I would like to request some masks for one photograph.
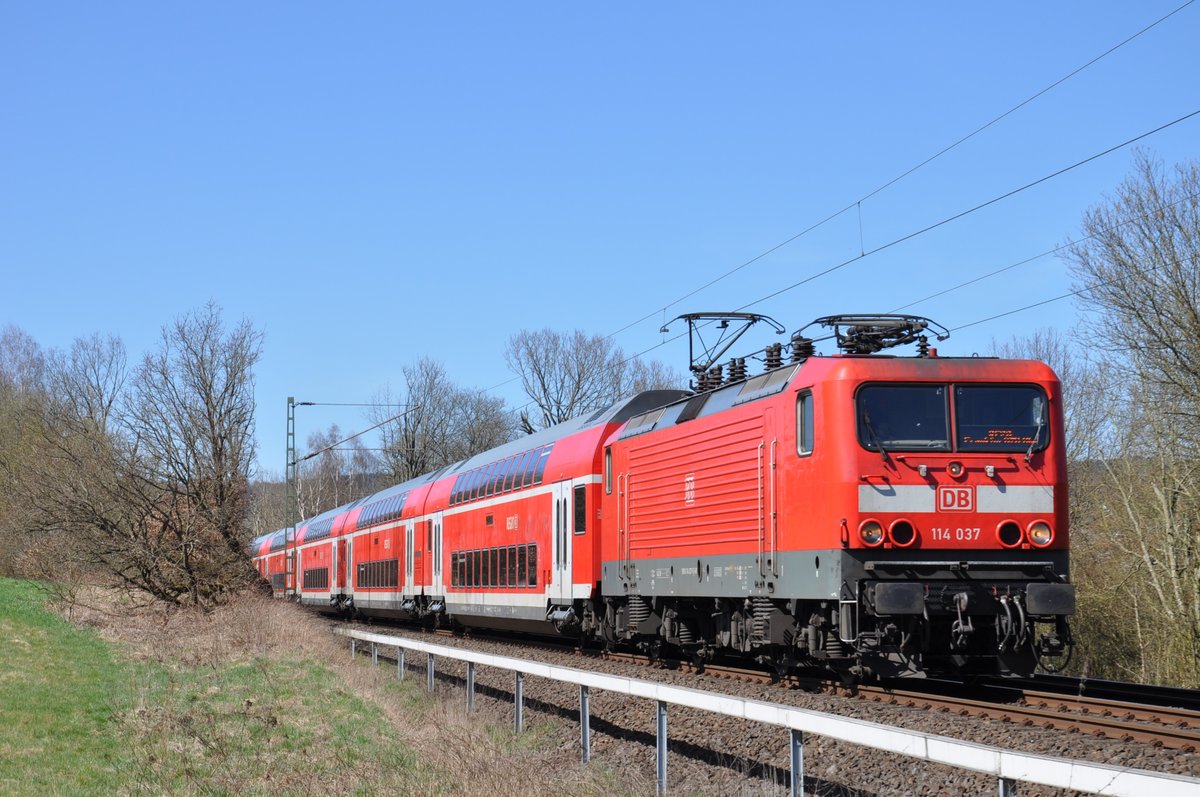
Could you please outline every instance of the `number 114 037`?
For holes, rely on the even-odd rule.
[[[944,541],[967,542],[980,540],[982,530],[978,527],[934,527],[931,529],[933,541]]]

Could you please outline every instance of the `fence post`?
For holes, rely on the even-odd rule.
[[[352,659],[356,658],[357,648],[357,640],[354,638],[350,638],[350,651]]]
[[[657,701],[657,725],[656,758],[657,769],[656,794],[665,795],[667,791],[667,704],[663,701]]]
[[[378,666],[378,646],[376,642],[371,642],[371,657],[373,666]]]
[[[1002,777],[999,779],[998,790],[999,797],[1016,797],[1017,791],[1016,781],[1009,778]]]
[[[429,692],[433,692],[435,688],[435,662],[434,655],[430,653],[427,660],[427,688]]]
[[[515,677],[515,689],[514,693],[515,713],[514,724],[516,733],[521,733],[523,729],[523,673],[517,671]]]
[[[791,762],[791,797],[802,797],[804,786],[803,737],[802,731],[795,729],[790,729]]]
[[[466,689],[467,709],[468,713],[473,711],[475,687],[475,666],[474,662],[467,662],[467,676]]]
[[[397,645],[397,677],[399,681],[403,681],[405,678],[405,650],[401,647]]]
[[[582,762],[587,763],[590,761],[590,700],[589,687],[586,685],[580,685],[580,713],[581,735]]]

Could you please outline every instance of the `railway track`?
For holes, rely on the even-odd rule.
[[[1170,694],[1190,697],[1193,706],[1197,697],[1188,690],[1157,690],[1148,686],[1140,688],[1150,702],[1136,702],[1038,689],[1039,679],[1025,679],[1010,685],[997,678],[978,683],[912,680],[884,685],[846,684],[840,681],[821,678],[793,678],[780,681],[765,671],[708,664],[702,671],[709,676],[758,684],[775,683],[787,687],[821,691],[873,702],[980,717],[1031,727],[1060,730],[1190,752],[1200,751],[1200,711],[1193,707],[1158,704]],[[636,654],[608,653],[606,658],[647,666],[659,665],[686,671],[700,669],[685,661],[657,662]],[[1127,685],[1126,694],[1134,694],[1136,685]]]
[[[1090,682],[1091,690],[1081,688],[1079,679],[1052,676],[1010,680],[993,678],[970,681],[912,679],[881,684],[851,684],[819,676],[792,676],[781,680],[766,670],[712,663],[700,666],[684,659],[652,658],[640,653],[586,650],[570,642],[542,639],[522,641],[524,645],[548,651],[649,667],[702,674],[718,679],[820,692],[857,700],[988,719],[1022,726],[1058,730],[1188,752],[1200,752],[1200,696],[1191,690],[1149,687],[1115,682]],[[476,632],[468,635],[471,640],[513,642],[512,638]],[[463,635],[445,629],[434,632],[438,636],[454,637]]]

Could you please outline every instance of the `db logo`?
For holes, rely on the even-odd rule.
[[[938,486],[937,491],[937,503],[939,511],[974,511],[974,487]]]

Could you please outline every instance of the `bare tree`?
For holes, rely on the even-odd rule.
[[[1117,445],[1112,436],[1118,432],[1110,415],[1111,389],[1111,369],[1105,359],[1092,357],[1086,346],[1086,335],[1081,336],[1078,344],[1065,334],[1048,328],[1036,330],[1024,336],[1016,336],[1005,342],[992,342],[993,354],[1004,358],[1037,360],[1048,364],[1056,373],[1063,386],[1064,434],[1068,461],[1075,463],[1100,459],[1115,450]]]
[[[1070,247],[1068,258],[1085,307],[1092,312],[1091,337],[1105,346],[1112,357],[1133,370],[1133,375],[1143,385],[1142,398],[1155,404],[1158,412],[1185,424],[1193,441],[1200,440],[1200,165],[1195,162],[1175,166],[1173,177],[1145,153],[1139,154],[1133,175],[1120,185],[1113,196],[1086,212],[1081,230],[1086,236]]]
[[[343,442],[345,435],[337,424],[332,424],[326,431],[310,434],[306,443],[310,458],[298,463],[297,496],[301,518],[309,517],[369,494],[377,489],[376,476],[379,466],[378,459],[365,449],[357,439]]]
[[[31,421],[36,418],[45,399],[45,357],[40,345],[19,327],[9,325],[0,332],[0,573],[21,575],[28,558],[22,553],[28,550],[30,542],[24,533],[25,513],[16,489],[16,480],[22,477],[27,463],[37,462],[36,424]]]
[[[40,344],[23,330],[14,325],[8,325],[0,333],[0,390],[10,396],[16,393],[29,393],[39,391],[44,385],[45,369],[46,365],[45,356]]]
[[[281,529],[295,522],[295,509],[290,500],[285,479],[279,472],[264,472],[260,470],[250,486],[251,504],[248,525],[258,534]]]
[[[611,405],[624,396],[643,390],[679,387],[687,382],[683,377],[661,363],[630,358],[609,338],[598,335],[589,335],[579,330],[567,333],[544,329],[534,331],[522,330],[509,339],[505,353],[507,365],[520,378],[524,391],[537,408],[535,413],[522,412],[521,429],[529,433]]]
[[[1110,430],[1086,474],[1099,479],[1098,489],[1080,494],[1084,478],[1075,478],[1072,490],[1073,569],[1080,584],[1080,627],[1088,630],[1092,658],[1101,674],[1193,685],[1200,684],[1200,528],[1200,470],[1196,466],[1200,445],[1200,165],[1182,163],[1169,173],[1145,154],[1139,154],[1133,174],[1109,197],[1084,215],[1081,239],[1070,248],[1068,259],[1090,317],[1086,342],[1097,342],[1105,349],[1099,366],[1109,371],[1090,388],[1104,397],[1105,418],[1099,425]]]
[[[71,548],[108,577],[167,602],[210,606],[255,576],[244,549],[248,541],[249,474],[254,455],[253,420],[253,368],[260,355],[262,336],[247,321],[227,330],[217,307],[210,305],[164,328],[158,350],[147,355],[126,384],[123,380],[123,348],[111,341],[79,341],[69,354],[54,358],[49,384],[56,386],[38,417],[38,458],[24,464],[14,482],[39,533],[70,535],[76,544]]]
[[[410,410],[382,427],[383,463],[395,481],[402,482],[503,443],[512,438],[513,427],[502,399],[461,387],[450,379],[442,364],[429,358],[423,358],[403,369],[405,387],[403,395],[397,396],[388,387],[377,394],[370,415],[375,422],[384,422],[405,406]]]
[[[104,337],[96,334],[86,338],[76,339],[67,352],[53,352],[50,358],[48,390],[67,404],[63,409],[75,417],[88,419],[96,424],[97,430],[102,434],[107,433],[110,419],[116,407],[127,378],[127,358],[125,346],[120,339],[112,336]]]

